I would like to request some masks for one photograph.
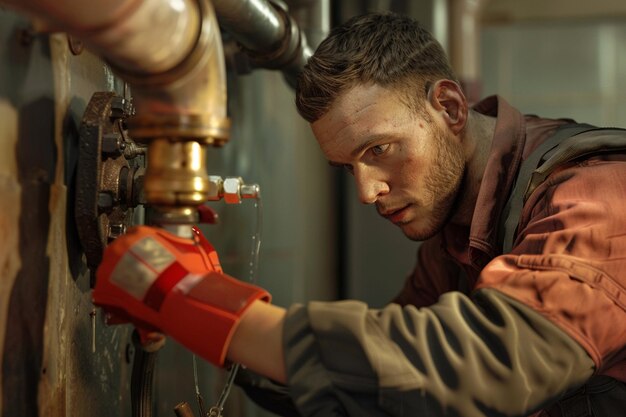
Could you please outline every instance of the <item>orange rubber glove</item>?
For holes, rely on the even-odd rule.
[[[269,302],[270,294],[261,288],[240,281],[223,273],[215,249],[194,227],[194,239],[180,238],[161,229],[140,226],[131,229],[124,235],[118,238],[107,247],[97,273],[97,281],[92,295],[94,303],[104,308],[111,316],[109,323],[133,322],[144,338],[149,332],[157,331],[169,335],[195,353],[216,365],[223,366],[229,343],[242,314],[252,302],[258,299]]]

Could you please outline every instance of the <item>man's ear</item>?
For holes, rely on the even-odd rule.
[[[441,79],[431,85],[428,92],[428,100],[431,105],[436,111],[441,113],[448,126],[455,135],[460,133],[464,128],[466,124],[468,115],[468,104],[461,88],[456,82],[446,79]]]

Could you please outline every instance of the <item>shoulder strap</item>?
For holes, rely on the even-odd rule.
[[[514,187],[504,208],[501,219],[500,228],[502,236],[503,254],[511,251],[522,209],[525,202],[535,189],[559,166],[564,163],[595,154],[622,151],[626,150],[626,129],[614,128],[600,128],[586,124],[566,124],[559,127],[552,136],[545,141],[522,162],[518,174]]]

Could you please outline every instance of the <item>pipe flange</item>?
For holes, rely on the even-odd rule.
[[[142,152],[126,157],[123,150],[133,142],[124,132],[124,121],[127,115],[124,111],[117,111],[122,98],[113,92],[95,92],[86,107],[79,130],[79,151],[76,171],[74,208],[75,212],[75,220],[80,240],[89,267],[93,272],[101,262],[103,250],[111,240],[117,237],[133,224],[134,208],[143,202],[140,191],[135,188],[140,187],[142,171],[145,161]]]
[[[193,140],[208,145],[221,146],[228,142],[231,123],[229,119],[203,115],[147,115],[135,116],[127,120],[127,126],[133,137],[136,142],[149,144],[155,137],[166,137],[173,141],[184,141]]]

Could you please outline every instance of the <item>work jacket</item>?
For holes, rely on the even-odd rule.
[[[285,359],[291,395],[302,416],[348,415],[353,416],[524,416],[535,412],[553,415],[571,405],[576,413],[598,399],[579,395],[591,381],[604,392],[626,380],[626,194],[626,156],[618,153],[596,156],[562,165],[532,193],[522,210],[517,236],[511,251],[503,255],[499,223],[522,161],[567,120],[553,120],[523,115],[500,98],[492,96],[477,105],[474,110],[497,118],[492,145],[469,229],[447,225],[440,233],[422,244],[415,269],[394,302],[382,309],[369,309],[360,301],[318,302],[290,307],[284,328]]]

